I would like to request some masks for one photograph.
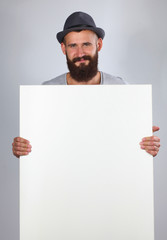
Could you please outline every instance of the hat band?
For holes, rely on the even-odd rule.
[[[79,24],[81,25],[76,25],[66,28],[66,30],[69,29],[79,27],[94,27],[89,25]],[[65,29],[64,28],[64,30],[65,30]]]

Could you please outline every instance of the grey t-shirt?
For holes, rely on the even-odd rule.
[[[99,84],[103,85],[120,84],[127,84],[122,78],[113,76],[109,74],[105,73],[101,71],[100,74],[101,72],[101,83]],[[48,81],[46,81],[42,84],[45,85],[67,85],[67,73],[66,73],[64,74],[63,74],[55,78]]]

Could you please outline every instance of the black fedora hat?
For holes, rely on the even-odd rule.
[[[99,28],[97,28],[94,21],[92,17],[86,13],[82,12],[75,12],[69,16],[66,21],[64,25],[64,30],[58,33],[57,34],[57,41],[58,39],[59,43],[62,43],[65,36],[67,34],[70,32],[80,30],[90,30],[96,33],[98,37],[103,39],[105,35],[105,33],[103,29]]]

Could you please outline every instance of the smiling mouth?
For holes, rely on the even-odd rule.
[[[83,58],[77,61],[78,62],[83,62],[87,61]]]
[[[77,59],[79,60],[74,63],[78,64],[82,64],[82,63],[87,65],[89,62],[89,60],[88,59],[80,58],[82,59]]]
[[[88,56],[84,56],[82,57],[78,57],[73,59],[73,62],[76,63],[76,62],[83,63],[87,60],[90,60],[90,57]]]

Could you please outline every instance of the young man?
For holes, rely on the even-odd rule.
[[[98,71],[98,53],[101,49],[103,44],[103,40],[105,33],[103,29],[96,27],[95,23],[91,16],[85,13],[81,12],[75,12],[68,17],[65,23],[63,31],[62,31],[57,34],[57,39],[61,45],[62,53],[66,56],[69,72],[49,81],[42,83],[48,85],[73,85],[86,84],[90,85],[95,84],[126,84],[121,78],[110,75],[103,72]],[[159,150],[160,144],[160,139],[155,136],[152,136],[143,138],[140,144],[142,149],[143,149],[153,156],[156,156]],[[16,137],[13,142],[13,154],[17,157],[29,154],[31,151],[31,146],[28,140],[24,139],[20,137]],[[160,127],[153,126],[153,132],[158,131]]]

